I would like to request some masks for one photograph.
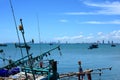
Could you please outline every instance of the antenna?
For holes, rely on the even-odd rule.
[[[39,40],[39,44],[41,41],[40,30],[39,22],[39,18],[37,14],[37,24],[38,28]]]
[[[39,18],[38,14],[36,15],[37,17],[37,22],[38,30],[38,34],[39,42],[40,52],[42,52],[41,49],[41,44],[40,46],[41,40],[40,31]]]

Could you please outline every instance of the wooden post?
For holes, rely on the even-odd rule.
[[[57,61],[53,61],[52,66],[53,70],[53,74],[54,80],[57,80]]]
[[[80,72],[78,75],[78,80],[80,80]]]
[[[78,80],[83,80],[83,74],[84,76],[81,64],[81,61],[78,61],[79,69]]]
[[[87,74],[88,80],[92,80],[91,75],[91,73],[89,73]]]

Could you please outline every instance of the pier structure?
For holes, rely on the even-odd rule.
[[[92,80],[92,74],[99,74],[101,77],[102,72],[100,71],[104,70],[111,70],[113,68],[111,67],[103,68],[91,69],[87,69],[83,71],[82,69],[81,62],[82,61],[78,61],[79,69],[79,71],[77,72],[70,72],[62,74],[59,75],[59,78],[72,77],[74,76],[77,77],[78,80],[84,80],[85,74],[87,76],[87,80]],[[97,72],[95,71],[99,71],[100,72]]]

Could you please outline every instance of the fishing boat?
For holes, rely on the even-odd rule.
[[[19,80],[25,80],[23,79],[30,80],[57,80],[59,77],[57,70],[57,61],[53,60],[55,59],[47,60],[44,61],[43,58],[51,55],[51,52],[56,49],[58,49],[59,52],[60,50],[60,54],[61,56],[60,45],[58,45],[58,46],[47,51],[41,54],[34,57],[33,58],[32,54],[29,54],[30,45],[28,48],[28,43],[27,45],[26,40],[24,34],[24,30],[22,22],[22,19],[20,19],[21,25],[20,24],[19,29],[22,34],[24,42],[21,46],[21,44],[16,44],[16,46],[15,44],[16,48],[21,48],[19,49],[25,48],[26,50],[27,56],[25,56],[15,61],[11,59],[0,58],[1,59],[7,60],[9,63],[9,64],[0,68],[0,77],[4,79],[10,79],[8,78]],[[43,63],[45,63],[46,61],[46,66],[43,65]],[[37,63],[37,68],[36,66]]]
[[[3,49],[0,49],[0,53],[4,52],[3,51]]]
[[[91,44],[88,49],[91,49],[98,48],[98,44],[94,43],[95,44]]]
[[[116,47],[116,45],[115,44],[111,44],[111,47]]]
[[[113,42],[112,40],[111,47],[116,47],[116,46]]]
[[[7,46],[7,44],[0,43],[0,46]]]

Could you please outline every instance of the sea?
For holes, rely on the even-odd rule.
[[[94,71],[91,73],[92,79],[93,80],[120,80],[120,48],[120,44],[116,44],[116,47],[111,47],[111,45],[109,44],[100,44],[99,43],[98,48],[90,49],[88,49],[91,44],[89,43],[63,43],[59,44],[55,43],[56,44],[42,43],[40,44],[36,43],[34,44],[30,43],[29,46],[31,47],[29,51],[29,54],[33,54],[33,57],[40,55],[58,46],[60,46],[60,50],[56,49],[52,51],[48,52],[51,54],[44,57],[44,60],[48,60],[53,59],[56,61],[57,61],[57,69],[59,74],[62,74],[74,72],[78,72],[79,70],[78,60],[79,61],[81,61],[81,64],[83,71],[86,70],[90,69]],[[1,59],[2,58],[9,59],[13,59],[11,60],[15,61],[21,58],[21,53],[20,48],[16,48],[14,44],[10,43],[11,44],[7,44],[7,46],[0,46],[0,49],[2,49],[5,51],[2,53],[0,53],[0,63],[0,67],[2,67],[8,64],[8,61]],[[67,77],[60,80],[77,80],[77,76],[70,76],[72,77]],[[28,55],[27,54],[25,49],[22,49],[23,55],[24,56]],[[87,80],[87,75],[85,75],[84,78],[84,80]],[[106,68],[110,68],[111,67],[113,68],[110,70]]]

